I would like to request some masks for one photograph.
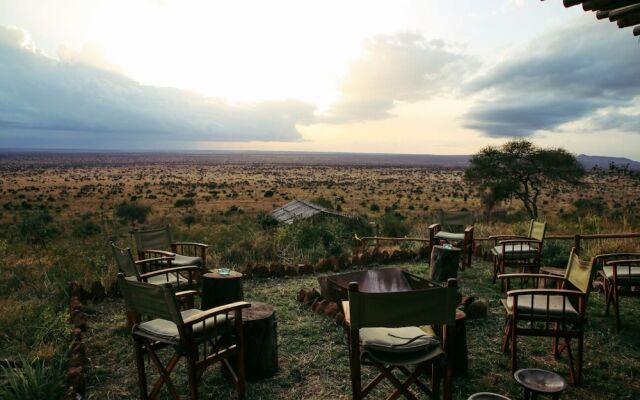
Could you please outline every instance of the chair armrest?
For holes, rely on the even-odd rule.
[[[436,223],[429,225],[428,229],[431,230],[440,230],[440,228],[441,228],[439,223]]]
[[[194,290],[186,290],[184,291],[176,292],[175,295],[176,298],[180,300],[181,299],[190,297],[194,297],[197,295],[199,295],[198,291]]]
[[[184,325],[192,325],[203,321],[212,316],[222,314],[226,314],[233,311],[237,311],[242,309],[251,307],[251,303],[240,301],[217,307],[207,310],[202,311],[184,320]]]
[[[489,240],[493,240],[494,241],[494,245],[496,245],[501,241],[505,240],[522,239],[527,239],[529,238],[525,236],[515,235],[491,235],[490,237],[489,235]]]
[[[145,250],[138,251],[141,258],[142,259],[149,259],[154,257],[152,256],[159,257],[173,257],[176,255],[173,253],[168,251],[152,249],[145,249]]]
[[[524,238],[520,238],[518,239],[514,239],[500,240],[499,243],[501,245],[511,244],[524,243],[542,243],[542,242],[536,239]]]
[[[172,273],[189,272],[196,272],[200,269],[196,266],[182,266],[180,267],[174,267],[156,270],[149,272],[141,274],[139,277],[143,279],[158,275],[168,274]]]
[[[136,261],[135,260],[135,264],[143,264],[157,262],[166,261],[170,262],[174,260],[176,258],[173,256],[162,256],[164,257],[159,257],[143,259]]]
[[[177,246],[188,246],[201,247],[208,248],[209,246],[210,245],[194,242],[175,242],[171,244]]]
[[[518,289],[514,290],[507,291],[506,295],[514,297],[524,295],[543,295],[547,296],[551,295],[568,296],[586,296],[586,293],[577,290],[561,289]]]
[[[640,264],[640,259],[626,259],[622,260],[611,260],[606,262],[605,265],[614,267],[613,266],[617,267],[620,264],[624,265],[633,264]]]
[[[564,280],[565,278],[561,276],[550,275],[546,274],[521,273],[514,273],[510,274],[500,274],[496,277],[503,279],[522,278],[547,279]]]

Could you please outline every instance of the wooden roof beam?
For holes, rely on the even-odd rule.
[[[607,19],[609,16],[609,11],[602,11],[600,10],[596,12],[596,17],[598,20]]]
[[[617,20],[617,24],[619,28],[623,28],[632,26],[640,24],[640,13],[635,13],[637,14],[631,14],[625,15],[621,17]]]
[[[613,10],[609,11],[609,19],[610,21],[614,21],[618,19],[624,15],[640,12],[640,2],[636,3],[638,4],[631,5]]]
[[[596,11],[601,10],[605,11],[612,10],[623,7],[640,3],[640,0],[590,0],[582,2],[582,6],[585,11]]]
[[[633,31],[634,36],[640,36],[640,25],[639,25],[635,27]]]
[[[582,3],[585,0],[563,0],[563,3],[566,8],[568,8]]]

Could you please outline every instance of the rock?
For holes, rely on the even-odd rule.
[[[340,270],[338,259],[336,256],[330,256],[328,260],[331,266],[331,270],[334,272],[339,272]]]
[[[269,270],[270,274],[276,276],[280,276],[284,275],[284,270],[285,272],[284,266],[282,263],[278,262],[274,262],[270,264]]]
[[[289,276],[293,276],[298,275],[299,271],[298,266],[296,265],[287,265],[286,267],[285,265],[284,271],[285,275]]]
[[[328,300],[324,299],[317,301],[316,303],[317,307],[314,310],[315,312],[319,314],[323,314],[325,310],[330,303]]]
[[[338,258],[339,268],[343,270],[346,269],[348,269],[351,265],[351,261],[350,257],[346,254],[343,254]]]
[[[311,305],[314,301],[320,297],[320,293],[315,289],[306,292],[303,302],[305,303],[303,304]]]
[[[483,318],[487,316],[487,306],[485,302],[477,300],[473,302],[466,307],[466,313],[468,318],[472,319],[479,318]]]
[[[324,310],[324,314],[328,317],[332,318],[333,319],[338,312],[339,310],[337,303],[333,302],[329,302],[325,308]]]
[[[298,302],[304,302],[305,297],[307,292],[305,289],[301,289],[298,293],[297,298],[296,298]]]

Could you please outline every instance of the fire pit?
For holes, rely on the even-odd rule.
[[[350,282],[357,282],[359,286],[359,290],[365,292],[383,293],[384,292],[397,292],[428,288],[434,286],[432,282],[412,274],[400,268],[386,268],[352,272],[320,277],[318,279],[320,285],[321,297],[331,302],[339,302],[348,299],[348,287]]]

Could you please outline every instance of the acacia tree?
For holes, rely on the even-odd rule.
[[[543,191],[557,194],[560,184],[579,185],[585,173],[584,169],[575,156],[563,149],[546,149],[538,148],[531,142],[527,140],[515,140],[506,143],[500,147],[487,146],[471,158],[469,167],[465,170],[464,178],[467,182],[477,185],[480,191],[488,195],[494,201],[501,201],[514,197],[522,201],[525,208],[533,219],[538,218],[538,200]]]

